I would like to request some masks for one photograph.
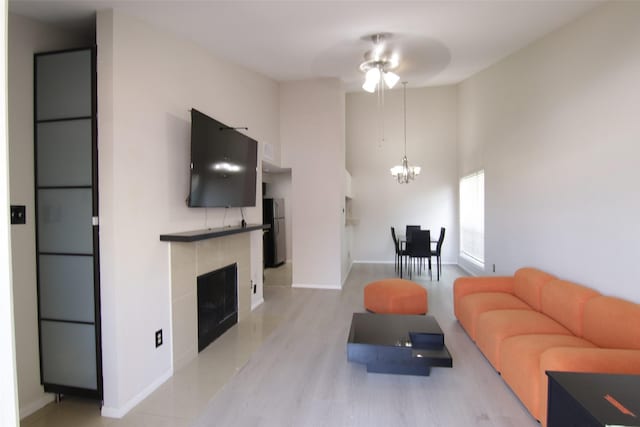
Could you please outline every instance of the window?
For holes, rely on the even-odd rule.
[[[462,255],[467,257],[484,267],[484,170],[482,170],[464,177],[460,181],[460,251]]]

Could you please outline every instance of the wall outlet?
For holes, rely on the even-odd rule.
[[[155,331],[155,346],[156,348],[162,345],[163,343],[163,338],[162,329]]]

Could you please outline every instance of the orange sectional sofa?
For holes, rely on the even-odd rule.
[[[459,322],[487,359],[535,418],[546,426],[547,406],[547,382],[546,371],[565,371],[640,374],[640,305],[621,299],[602,295],[596,291],[580,285],[559,279],[545,272],[532,268],[521,268],[511,277],[460,277],[454,283],[454,312]]]

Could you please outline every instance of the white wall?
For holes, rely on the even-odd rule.
[[[291,172],[273,173],[263,173],[263,182],[267,182],[267,194],[263,197],[274,198],[282,198],[285,202],[285,224],[286,258],[287,262],[291,262],[292,256],[292,216],[291,189],[292,185]]]
[[[26,205],[26,224],[11,226],[11,240],[13,279],[13,298],[15,310],[15,332],[19,390],[20,416],[24,417],[32,413],[53,399],[53,395],[44,393],[40,380],[37,310],[37,300],[35,239],[34,181],[33,94],[33,57],[34,53],[92,45],[92,41],[84,40],[55,28],[15,14],[9,14],[8,25],[8,66],[9,160],[11,195],[11,204]]]
[[[219,209],[189,209],[184,202],[188,193],[190,108],[195,108],[229,125],[249,127],[248,134],[260,142],[278,142],[278,85],[272,80],[215,58],[198,46],[118,12],[104,11],[98,13],[97,31],[98,59],[99,164],[102,312],[105,392],[103,414],[120,417],[171,374],[170,326],[171,322],[169,252],[168,245],[159,241],[159,234],[239,224],[241,219],[239,209]],[[262,237],[260,231],[251,233],[252,280],[258,283],[257,299],[262,299]],[[261,186],[257,185],[257,207],[244,209],[248,223],[261,223]],[[155,349],[152,338],[156,329],[164,329],[164,346]]]
[[[640,148],[640,84],[640,2],[610,2],[466,81],[460,87],[460,176],[479,168],[485,167],[486,265],[496,264],[498,274],[509,274],[524,265],[539,267],[560,277],[592,287],[604,293],[628,298],[640,303],[638,244],[640,240],[640,195],[638,191]]]
[[[351,174],[354,197],[352,202],[354,218],[360,221],[353,228],[353,260],[363,262],[394,262],[394,247],[389,228],[394,225],[397,233],[403,233],[407,224],[416,224],[431,230],[433,240],[438,238],[441,226],[446,228],[442,259],[443,263],[457,263],[458,243],[457,196],[458,192],[457,173],[457,92],[455,86],[415,89],[407,86],[407,157],[410,164],[421,166],[423,172],[410,184],[398,184],[390,174],[389,168],[401,163],[404,142],[402,89],[385,92],[384,111],[384,127],[385,141],[381,142],[382,132],[380,114],[377,108],[376,96],[360,92],[347,94],[347,168]]]
[[[11,264],[11,242],[9,224],[9,151],[7,125],[7,111],[8,107],[7,90],[7,69],[5,65],[0,71],[0,80],[1,84],[0,93],[0,178],[0,204],[1,208],[0,215],[0,348],[4,349],[0,353],[0,415],[0,426],[12,426],[18,424],[18,397],[16,371],[16,358],[14,334],[14,319]],[[6,41],[7,27],[7,15],[5,2],[0,23],[0,57],[7,58],[7,45]]]
[[[342,255],[341,244],[344,227],[344,166],[345,162],[344,113],[344,91],[338,79],[317,79],[282,83],[281,88],[280,118],[282,167],[292,167],[292,189],[291,194],[293,235],[292,240],[292,275],[293,287],[341,288],[341,259]]]

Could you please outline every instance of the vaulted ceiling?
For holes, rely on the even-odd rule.
[[[350,0],[330,1],[153,1],[97,0],[69,1],[48,0],[44,1],[12,0],[9,4],[9,11],[79,31],[93,31],[95,11],[107,8],[119,9],[142,20],[193,40],[218,56],[280,81],[325,77],[339,77],[348,91],[359,90],[363,76],[357,67],[372,44],[365,36],[380,32],[393,33],[390,44],[399,51],[402,62],[396,72],[412,86],[432,86],[457,83],[567,23],[597,5],[601,1],[567,0],[546,1],[532,0],[354,1]]]

